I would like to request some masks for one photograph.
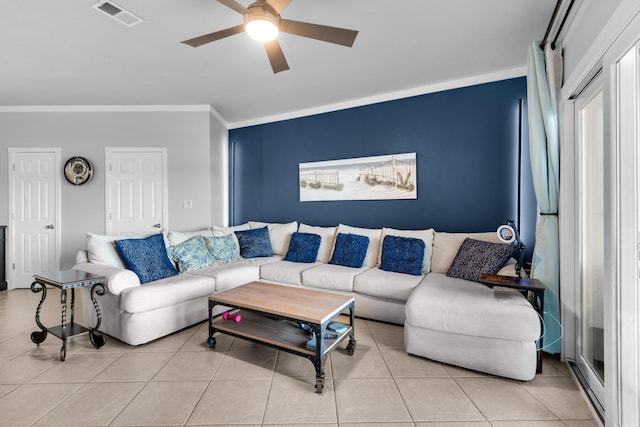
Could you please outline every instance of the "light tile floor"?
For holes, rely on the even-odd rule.
[[[0,292],[0,426],[139,426],[160,425],[175,426],[196,425],[293,426],[462,427],[594,427],[598,425],[571,377],[567,366],[552,358],[545,359],[544,373],[529,382],[514,381],[482,374],[408,355],[403,351],[403,327],[356,319],[357,350],[351,358],[340,348],[327,358],[325,390],[321,395],[314,393],[315,370],[307,359],[221,335],[214,351],[206,347],[207,323],[203,323],[142,346],[132,347],[109,337],[105,346],[98,350],[92,347],[86,334],[72,338],[68,344],[67,361],[59,361],[60,340],[50,335],[39,347],[31,342],[30,334],[35,328],[34,314],[40,296],[27,289]],[[59,322],[59,291],[51,289],[42,314],[43,324],[51,326]]]

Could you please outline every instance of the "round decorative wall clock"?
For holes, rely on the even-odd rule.
[[[67,160],[64,167],[64,175],[68,182],[75,185],[81,185],[91,180],[93,171],[91,163],[83,157],[76,156]]]

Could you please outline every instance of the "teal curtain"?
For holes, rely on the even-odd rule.
[[[559,177],[559,151],[557,110],[547,77],[547,67],[545,61],[545,55],[538,43],[534,43],[529,47],[528,58],[527,91],[530,138],[530,153],[534,187],[540,216],[536,230],[536,242],[533,255],[531,276],[541,281],[546,286],[544,320],[546,331],[544,338],[544,350],[549,353],[561,353],[561,342],[559,284],[558,201]]]

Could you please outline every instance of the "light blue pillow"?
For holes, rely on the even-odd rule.
[[[212,264],[214,261],[213,257],[207,248],[203,236],[199,235],[191,238],[177,245],[171,246],[169,249],[169,254],[173,260],[177,263],[180,272],[185,272],[202,268]]]
[[[382,246],[381,263],[380,270],[416,275],[422,275],[422,269],[425,247],[425,242],[421,239],[397,236],[389,235],[385,235]]]
[[[224,236],[203,236],[205,244],[214,262],[221,262],[226,263],[237,260],[240,256],[239,249],[233,235],[229,234]]]
[[[336,238],[333,255],[329,263],[332,264],[356,268],[362,267],[366,256],[369,243],[369,237],[360,235],[339,233]]]
[[[146,238],[138,239],[129,239],[115,240],[114,243],[118,251],[125,262],[127,268],[131,270],[138,275],[141,284],[177,275],[178,273],[167,256],[167,252],[162,234],[156,234]]]
[[[239,243],[240,255],[244,258],[267,257],[273,256],[273,253],[267,225],[266,227],[242,231],[235,231],[235,233]]]

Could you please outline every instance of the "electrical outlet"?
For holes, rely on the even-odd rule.
[[[183,207],[186,208],[191,208],[193,207],[192,202],[192,200],[184,200],[183,203]]]

